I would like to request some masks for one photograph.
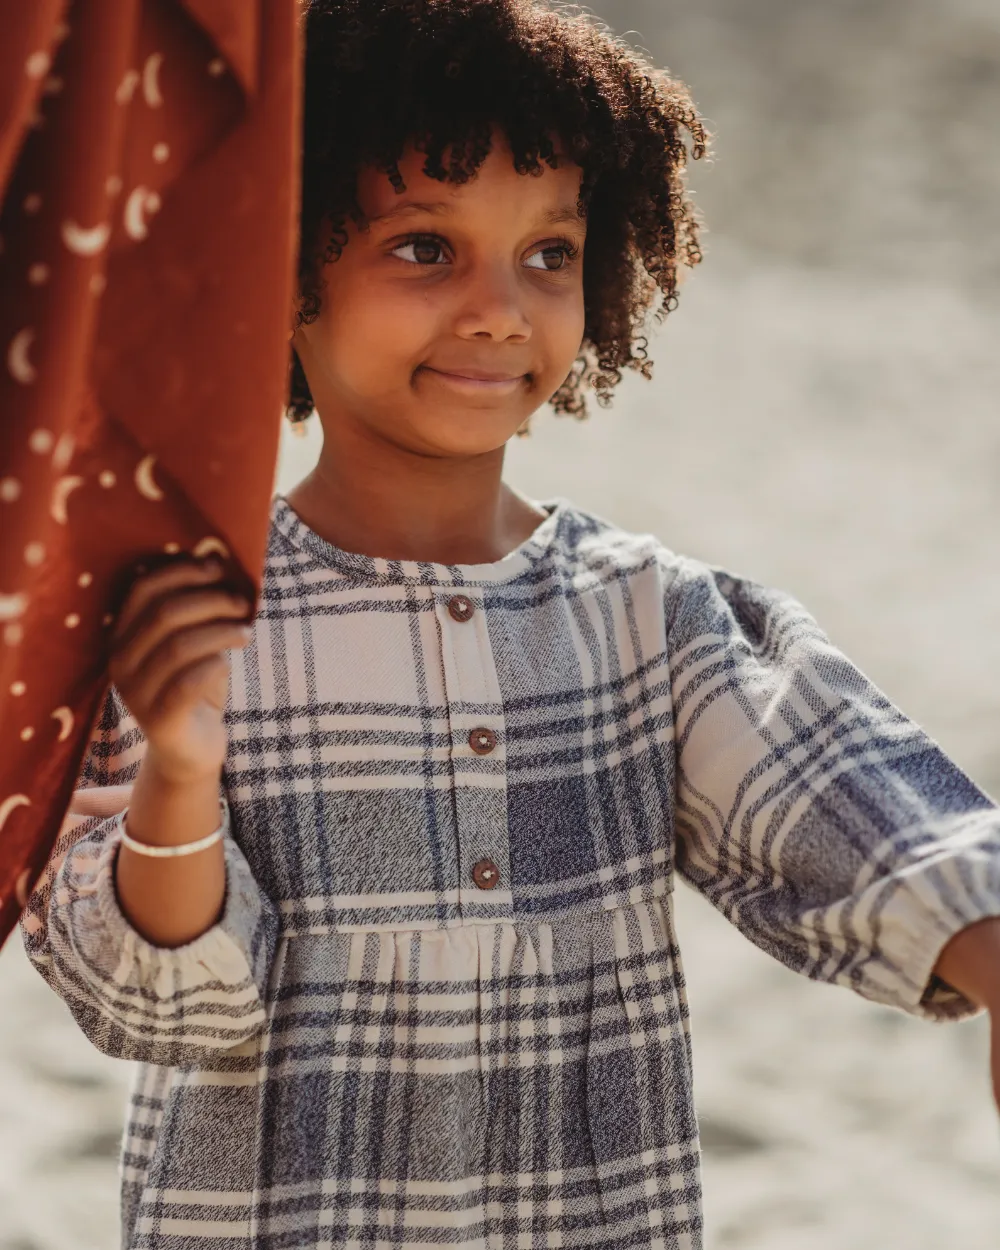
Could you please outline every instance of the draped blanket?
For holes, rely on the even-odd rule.
[[[32,0],[5,6],[0,19],[0,777],[0,943],[8,935],[55,842],[105,686],[108,626],[133,575],[156,561],[217,552],[228,562],[231,584],[256,598],[263,564],[291,327],[298,166],[299,36],[296,0]]]

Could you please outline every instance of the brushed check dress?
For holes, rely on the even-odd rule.
[[[221,922],[186,948],[156,949],[130,928],[117,904],[112,877],[121,817],[90,819],[67,838],[53,885],[36,891],[23,926],[29,955],[102,1052],[139,1062],[122,1156],[123,1244],[131,1250],[199,1250],[474,1247],[492,1250],[697,1250],[703,1239],[687,1001],[670,900],[678,875],[699,890],[751,940],[793,969],[933,1020],[969,1015],[974,1005],[930,974],[942,945],[958,928],[1000,911],[1000,813],[989,799],[835,649],[793,598],[685,557],[556,500],[533,536],[500,562],[470,567],[401,562],[343,553],[320,538],[276,497],[263,594],[251,646],[233,657],[224,789],[230,815],[227,898]],[[80,784],[108,786],[133,779],[144,744],[112,690]]]

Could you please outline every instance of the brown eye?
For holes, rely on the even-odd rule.
[[[568,257],[566,248],[562,246],[552,246],[540,249],[529,257],[525,263],[527,267],[555,271],[564,268]]]
[[[444,258],[444,252],[441,242],[431,237],[419,237],[411,240],[397,248],[393,249],[393,254],[408,262],[420,265],[433,265],[440,264]]]

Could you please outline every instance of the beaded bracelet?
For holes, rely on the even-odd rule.
[[[178,845],[152,845],[137,841],[128,834],[125,827],[125,819],[128,813],[127,807],[121,816],[121,842],[138,854],[154,858],[174,858],[190,855],[211,847],[223,839],[228,828],[228,805],[220,798],[221,824],[215,831],[204,837],[195,841]]]

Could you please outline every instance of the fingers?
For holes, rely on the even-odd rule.
[[[174,656],[177,662],[185,661],[190,648],[194,646],[194,659],[205,653],[200,648],[203,627],[214,625],[224,627],[225,633],[215,648],[235,645],[236,627],[246,623],[246,615],[251,606],[245,600],[222,591],[207,590],[173,594],[167,599],[155,599],[136,622],[130,640],[121,645],[111,661],[115,683],[129,682],[149,665]]]
[[[196,563],[188,560],[173,562],[139,578],[134,582],[118,615],[111,637],[112,646],[116,647],[127,641],[142,616],[157,599],[182,590],[208,586],[220,580],[224,571],[221,563],[215,559]]]
[[[229,649],[245,646],[251,634],[250,627],[242,623],[216,620],[195,627],[167,633],[152,649],[143,649],[142,658],[131,670],[125,681],[126,701],[134,711],[151,708],[165,698],[167,689],[192,667],[216,658],[228,669],[228,660],[219,654]]]
[[[134,583],[120,612],[110,639],[115,684],[130,676],[169,633],[215,619],[248,619],[251,605],[241,596],[236,595],[218,585],[224,569],[219,561],[212,560],[204,562],[181,561],[165,566],[142,577]]]
[[[116,623],[111,640],[110,675],[133,714],[143,721],[167,690],[186,671],[214,659],[228,671],[228,658],[220,653],[246,645],[251,633],[246,623],[252,607],[246,599],[218,586],[224,567],[215,560],[199,563],[188,561],[172,563],[140,578],[132,587]],[[189,680],[178,687],[190,690]]]

